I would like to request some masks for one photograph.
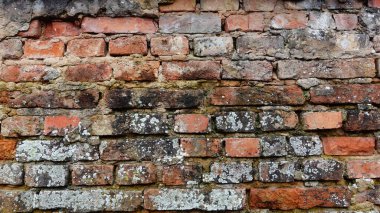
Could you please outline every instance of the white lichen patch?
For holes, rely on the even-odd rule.
[[[214,162],[210,167],[210,173],[208,174],[204,174],[203,179],[204,182],[230,183],[235,183],[248,182],[253,180],[253,171],[252,164],[248,162],[240,162],[222,163]]]
[[[291,137],[289,141],[289,146],[290,144],[289,151],[292,153],[298,156],[300,156],[321,155],[322,153],[322,143],[319,137],[317,136],[299,136],[295,137]]]
[[[0,184],[13,185],[21,185],[23,182],[23,176],[24,172],[23,169],[23,165],[19,163],[3,163],[1,164],[0,165]]]

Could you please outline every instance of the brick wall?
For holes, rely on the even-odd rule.
[[[0,212],[28,212],[40,210],[65,210],[70,212],[117,211],[148,212],[158,210],[181,210],[258,212],[263,209],[329,212],[380,212],[380,91],[378,63],[380,48],[380,1],[340,0],[250,0],[100,1],[46,1],[17,0],[1,2],[0,83]]]

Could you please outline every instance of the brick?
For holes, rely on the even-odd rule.
[[[174,2],[166,5],[160,5],[159,7],[159,11],[162,12],[184,12],[189,11],[187,12],[195,11],[196,5],[196,0],[175,0]]]
[[[24,168],[23,164],[17,163],[0,163],[0,185],[21,185],[23,184]],[[1,211],[1,207],[0,209]]]
[[[297,126],[298,122],[298,117],[296,113],[291,111],[284,111],[276,110],[274,111],[265,111],[259,114],[260,119],[261,129],[264,131],[273,131],[284,130],[293,129]]]
[[[324,137],[323,139],[322,137],[324,152],[327,155],[356,155],[360,156],[371,155],[374,153],[375,145],[375,138],[369,137]]]
[[[88,186],[107,185],[111,185],[113,182],[113,165],[73,165],[70,167],[71,175],[71,184],[77,186]]]
[[[203,181],[206,182],[212,182],[224,184],[238,183],[242,183],[249,182],[253,181],[253,168],[251,163],[249,162],[233,162],[223,163],[215,162],[211,164],[210,169],[210,173],[206,174],[204,174]]]
[[[344,169],[344,164],[340,162],[335,160],[326,159],[309,159],[311,160],[306,160],[302,163],[303,168],[302,177],[303,180],[313,181],[318,180],[339,180],[343,179]]]
[[[40,117],[36,116],[16,116],[14,117],[9,117],[3,120],[1,124],[1,135],[4,136],[10,137],[27,136],[36,136],[41,134],[41,121]]]
[[[234,50],[233,40],[232,37],[203,37],[201,38],[195,38],[193,42],[194,42],[194,55],[199,56],[221,56],[229,54]]]
[[[376,0],[369,0],[368,3],[368,5],[369,7],[380,8],[380,1]]]
[[[77,27],[74,23],[68,22],[56,22],[54,21],[47,24],[45,29],[43,33],[43,36],[47,38],[51,38],[63,36],[76,36],[80,34],[80,30],[78,26]]]
[[[226,155],[230,157],[259,157],[260,155],[260,140],[257,138],[226,138],[224,139],[225,143],[225,147]]]
[[[122,115],[96,115],[91,118],[91,135],[107,136],[110,135],[124,135],[128,133],[129,131],[129,126],[130,122],[128,118],[128,116]]]
[[[23,93],[19,91],[15,91],[8,95],[10,99],[7,104],[9,106],[13,108],[37,108],[35,107],[44,108],[71,108],[73,109],[92,108],[96,107],[99,100],[99,91],[91,89],[86,90],[76,90],[60,92],[51,90],[47,91],[41,90],[36,90],[29,94]]]
[[[195,108],[199,107],[202,103],[205,93],[201,90],[188,90],[184,89],[180,90],[167,89],[114,89],[106,92],[105,97],[106,102],[108,107],[112,109],[146,108],[150,109],[152,108],[161,107],[170,109],[191,108]]]
[[[73,66],[69,66],[66,70],[64,74],[65,80],[67,81],[88,82],[96,82],[110,80],[110,79],[112,75],[112,68],[109,64],[105,63],[100,63],[102,64],[81,64]]]
[[[356,14],[333,14],[334,19],[337,30],[353,30],[357,28],[358,26],[358,18]]]
[[[318,136],[296,136],[294,137],[290,137],[289,141],[288,152],[289,154],[297,156],[307,156],[318,155],[322,155],[322,142]]]
[[[256,129],[256,122],[257,114],[252,112],[245,111],[241,111],[239,112],[228,112],[222,113],[216,116],[215,115],[216,126],[216,130],[222,132],[232,132],[230,133],[239,132],[254,132]]]
[[[0,160],[13,160],[15,157],[16,150],[17,140],[9,139],[0,139]],[[4,125],[4,123],[2,124]],[[4,128],[4,126],[2,127]]]
[[[239,10],[239,0],[201,0],[200,4],[202,12],[203,11],[234,11]]]
[[[359,179],[360,178],[380,178],[380,162],[377,160],[351,160],[347,162],[347,174],[349,178]]]
[[[10,66],[6,66],[1,68],[0,73],[0,79],[1,81],[12,82],[29,82],[46,81],[53,80],[59,77],[60,74],[58,70],[54,68],[41,65],[26,65],[22,66],[16,65],[12,65]]]
[[[315,11],[311,11],[309,15],[309,19],[308,26],[310,26],[312,29],[321,30],[335,29],[335,23],[332,14],[329,12],[323,12]]]
[[[68,170],[68,166],[62,165],[53,165],[33,164],[28,164],[25,168],[25,183],[27,186],[34,187],[53,187],[66,186],[68,182],[68,177],[69,175]]]
[[[265,27],[265,18],[263,13],[251,13],[247,15],[231,15],[226,18],[225,23],[225,31],[228,32],[240,30],[245,32],[254,31],[263,31]]]
[[[147,41],[145,36],[134,36],[130,37],[120,37],[109,41],[109,51],[110,55],[117,56],[136,54],[147,55],[147,50],[148,52],[147,45]]]
[[[330,129],[335,129],[340,128],[342,127],[343,117],[342,112],[308,112],[302,114],[302,118],[305,130]]]
[[[29,26],[28,30],[24,31],[20,31],[18,34],[18,36],[22,37],[33,38],[39,38],[41,36],[42,32],[42,25],[40,20],[36,19],[34,20],[32,20],[29,24]]]
[[[191,210],[195,209],[209,211],[214,211],[237,210],[243,209],[246,197],[245,189],[241,189],[237,188],[233,189],[177,189],[161,188],[163,189],[150,189],[144,190],[144,208],[151,210]]]
[[[250,59],[263,58],[261,57],[265,56],[287,57],[288,53],[285,47],[284,38],[280,36],[269,36],[257,34],[252,34],[254,35],[249,35],[241,36],[236,39],[236,49],[239,56]]]
[[[80,118],[76,116],[46,116],[44,122],[44,135],[48,135],[57,136],[57,135],[61,136],[65,135],[68,131],[71,131],[79,126],[80,122]]]
[[[16,59],[20,58],[23,54],[23,45],[21,40],[19,39],[8,39],[0,42],[0,54],[1,58],[6,59]]]
[[[175,118],[174,131],[177,133],[207,133],[209,130],[209,117],[205,115],[197,114],[183,114],[179,115],[176,115]]]
[[[376,110],[366,111],[352,110],[348,110],[347,112],[347,116],[344,128],[347,131],[362,131],[375,130],[379,130],[380,128],[380,116],[378,111]]]
[[[155,183],[157,179],[156,170],[156,168],[154,164],[150,163],[136,163],[132,164],[119,164],[116,170],[116,178],[115,183],[119,185],[133,185],[148,184]]]
[[[88,57],[105,56],[106,52],[106,44],[103,38],[92,38],[88,39],[74,39],[69,41],[67,45],[67,54],[70,55],[81,57]]]
[[[223,62],[223,64],[222,79],[233,80],[246,80],[267,81],[272,81],[273,67],[271,63],[266,61],[250,61],[242,60],[240,61],[231,61]]]
[[[268,157],[275,157],[286,156],[287,154],[287,140],[285,136],[265,136],[260,138],[260,144],[261,156]]]
[[[268,12],[273,11],[276,5],[277,1],[278,0],[244,0],[243,2],[243,6],[245,11],[263,11]]]
[[[157,30],[157,26],[153,19],[148,18],[132,17],[113,18],[109,17],[96,17],[98,18],[85,17],[82,21],[81,28],[83,32],[112,34],[119,33],[144,33],[142,34],[155,33]]]
[[[314,207],[348,207],[350,204],[350,194],[348,189],[344,187],[329,187],[307,188],[266,188],[265,189],[253,188],[250,191],[250,197],[249,199],[250,207],[256,209],[277,209],[281,210],[304,209],[310,209]]]
[[[36,195],[36,192],[32,191],[10,190],[1,190],[0,193],[0,211],[7,212],[32,212],[34,208],[34,199]]]
[[[186,36],[167,36],[165,37],[161,37],[151,38],[150,42],[151,50],[151,55],[162,56],[181,55],[185,55],[189,54],[189,42]]]
[[[333,33],[329,31],[323,30],[293,30],[288,33],[285,37],[285,41],[288,42],[288,46],[291,57],[306,59],[318,59],[345,58],[349,56],[362,57],[366,57],[371,54],[372,48],[371,43],[367,34],[363,33],[344,32],[342,33]],[[327,48],[330,51],[326,51]]]
[[[380,52],[380,37],[379,35],[375,35],[377,36],[374,36],[373,40],[374,48],[376,52]],[[379,60],[376,60],[376,64],[380,63],[379,62]]]
[[[221,150],[222,146],[221,141],[220,139],[196,138],[181,138],[180,141],[180,145],[181,151],[185,157],[216,157],[220,155]]]
[[[62,57],[64,53],[64,46],[65,46],[63,42],[59,40],[26,40],[24,46],[24,57],[36,59],[39,59],[55,57]]]
[[[311,10],[313,9],[320,10],[322,6],[323,2],[321,1],[309,0],[297,1],[289,0],[285,0],[284,2],[284,6],[286,9],[297,10]]]
[[[279,14],[274,16],[271,21],[271,27],[275,29],[301,29],[306,27],[308,22],[308,19],[306,13],[300,12],[292,12],[294,13],[284,14]]]
[[[348,84],[346,85],[323,85],[316,87],[311,88],[310,93],[311,99],[310,101],[315,104],[350,104],[367,103],[371,103],[380,104],[380,94],[379,92],[380,86],[376,84]]]
[[[180,152],[179,141],[178,139],[151,139],[147,138],[143,139],[138,139],[116,140],[102,140],[99,148],[102,161],[103,160],[109,161],[116,160],[122,161],[129,160],[135,160],[140,161],[144,160],[169,164],[175,164],[181,161],[183,158]]]
[[[97,148],[86,143],[81,143],[66,145],[61,141],[35,140],[22,140],[18,145],[16,151],[16,160],[20,162],[46,161],[62,162],[63,161],[89,161],[98,160],[99,156]]]
[[[114,78],[117,80],[132,81],[153,81],[157,80],[160,66],[160,62],[158,61],[146,61],[142,62],[138,61],[119,61],[121,62],[111,64],[113,71]]]
[[[359,0],[352,0],[342,1],[344,2],[337,0],[326,0],[326,2],[325,3],[328,9],[361,9],[363,6],[363,2]]]
[[[162,170],[162,180],[163,184],[170,186],[187,185],[192,185],[201,183],[202,179],[202,167],[199,165],[174,165],[170,166],[164,166]]]
[[[258,87],[216,87],[210,96],[212,106],[213,105],[222,105],[231,106],[236,105],[245,106],[268,105],[302,105],[305,101],[302,89],[296,86],[267,86],[262,88]]]
[[[263,182],[294,182],[295,166],[293,162],[285,161],[274,161],[272,162],[260,162],[259,165],[259,180]]]
[[[334,60],[322,60],[310,61],[288,60],[278,62],[278,77],[281,79],[289,79],[312,78],[321,78],[330,79],[334,78],[342,79],[351,78],[368,77],[372,77],[376,76],[376,71],[374,59],[356,59]]]
[[[168,134],[168,133],[171,123],[169,119],[166,114],[159,114],[149,113],[151,114],[134,113],[129,116],[130,122],[130,130],[132,133],[139,134]]]
[[[218,14],[210,13],[203,13],[199,14],[191,13],[184,13],[186,14],[176,15],[173,14],[169,15],[163,15],[159,17],[159,28],[161,33],[186,33],[190,34],[203,33],[214,33],[221,32],[221,19]]]
[[[221,66],[219,62],[213,61],[190,61],[184,62],[174,61],[172,62],[162,62],[162,74],[165,80],[219,80],[221,72]]]
[[[141,206],[143,202],[142,197],[142,192],[133,190],[130,191],[120,190],[94,189],[86,190],[77,189],[73,190],[43,190],[39,193],[37,202],[35,204],[36,208],[40,209],[49,210],[64,209],[71,212],[82,212],[105,211],[135,211]]]

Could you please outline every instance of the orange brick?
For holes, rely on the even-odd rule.
[[[189,181],[194,182],[200,182],[202,178],[202,170],[201,166],[193,165],[175,165],[171,166],[166,166],[163,168],[162,175],[162,182],[166,185],[186,185]]]
[[[66,132],[78,127],[78,126],[80,122],[80,118],[75,116],[67,117],[69,116],[47,116],[46,118],[45,116],[44,127],[44,135],[52,135],[56,136],[57,135],[61,136],[65,134]]]
[[[42,30],[42,26],[40,21],[38,20],[32,20],[29,25],[29,27],[27,31],[22,31],[17,34],[22,37],[35,38],[39,38],[41,36]]]
[[[375,138],[371,137],[324,137],[326,138],[322,138],[324,153],[327,155],[359,155],[357,156],[366,155],[371,155],[374,153],[375,147]]]
[[[43,36],[47,38],[50,38],[62,36],[76,36],[80,34],[80,30],[78,26],[77,27],[74,23],[68,22],[53,22],[55,21],[48,23],[43,33]]]
[[[148,48],[147,47],[147,41],[145,36],[133,36],[131,37],[122,37],[114,39],[109,42],[109,49],[110,55],[127,55],[136,54],[147,55]]]
[[[293,13],[287,14],[279,14],[273,17],[273,18],[271,22],[271,27],[275,29],[299,29],[307,27],[308,19],[305,12],[294,12]]]
[[[262,13],[250,13],[252,14],[244,15],[231,15],[226,18],[225,25],[225,31],[229,32],[238,30],[246,32],[249,31],[263,31],[265,26],[264,21],[264,14]]]
[[[15,158],[15,154],[16,150],[17,140],[5,139],[0,139],[0,160],[12,160]]]
[[[58,57],[62,57],[64,53],[64,46],[65,46],[63,42],[59,40],[42,40],[44,41],[36,40],[28,40],[25,42],[24,49],[24,56],[28,58],[43,58]]]
[[[227,138],[223,140],[225,141],[225,143],[226,155],[230,157],[259,157],[260,155],[260,142],[258,138]]]
[[[190,11],[195,11],[196,5],[196,0],[175,0],[174,3],[169,4],[165,5],[161,5],[159,8],[160,12],[173,12]]]
[[[336,129],[342,127],[343,117],[341,112],[306,112],[308,113],[303,113],[302,116],[303,122],[305,126],[305,129],[309,130],[324,129]]]
[[[105,54],[106,44],[103,38],[95,38],[91,39],[75,39],[68,42],[67,48],[67,52],[68,54],[80,57],[81,57],[104,56]]]
[[[83,32],[102,33],[154,33],[157,31],[157,27],[153,19],[146,18],[132,17],[117,18],[105,17],[96,17],[98,18],[85,17],[82,22],[81,27]]]
[[[175,124],[174,131],[180,133],[204,133],[208,132],[209,124],[209,120],[208,116],[199,114],[183,114],[179,115],[175,115]]]
[[[183,153],[185,157],[215,157],[219,155],[221,148],[221,140],[219,139],[194,138],[193,138],[182,138],[180,141],[180,146]]]
[[[347,173],[349,178],[380,178],[380,160],[352,160],[347,162]]]

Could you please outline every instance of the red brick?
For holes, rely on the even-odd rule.
[[[368,0],[368,5],[369,7],[380,8],[380,1],[378,0]]]
[[[221,71],[221,66],[219,62],[213,61],[199,61],[177,62],[162,62],[162,74],[166,80],[197,80],[201,79],[210,80],[216,80],[220,79]]]
[[[299,209],[310,209],[314,207],[348,207],[350,202],[350,194],[348,189],[344,187],[325,187],[323,188],[267,188],[263,189],[253,188],[250,191],[250,207],[255,209],[257,208],[286,210]]]
[[[185,55],[189,54],[189,43],[187,37],[183,36],[171,36],[169,37],[160,37],[152,38],[150,42],[151,50],[152,55],[164,56],[177,55]]]
[[[43,33],[43,36],[47,38],[52,38],[62,36],[76,36],[80,34],[80,28],[73,23],[69,22],[53,22],[55,21],[48,23]]]
[[[203,11],[234,11],[239,10],[239,0],[201,0],[200,4],[202,12]]]
[[[82,64],[74,66],[69,66],[65,72],[64,74],[67,81],[89,82],[94,82],[105,81],[110,79],[112,75],[112,67],[109,65],[105,63],[100,63],[102,64]]]
[[[356,14],[333,14],[334,20],[335,20],[336,28],[339,30],[352,30],[357,28],[358,22],[358,18]]]
[[[115,182],[119,185],[127,185],[148,184],[155,183],[157,180],[156,170],[156,166],[152,163],[136,163],[132,164],[121,164],[117,167],[116,172],[116,178]]]
[[[246,32],[251,31],[263,31],[265,26],[264,19],[264,14],[262,13],[250,13],[252,14],[244,15],[231,15],[226,18],[225,25],[225,31],[229,32],[239,30]]]
[[[259,157],[260,155],[260,142],[259,138],[227,138],[223,140],[225,141],[225,143],[226,155],[230,157]]]
[[[360,156],[364,155],[371,155],[374,153],[375,147],[375,138],[371,137],[324,137],[326,138],[322,138],[324,153],[327,155],[356,155]]]
[[[46,116],[44,122],[44,135],[51,135],[55,136],[57,135],[62,136],[66,134],[68,132],[78,127],[80,122],[80,118],[76,116],[70,116],[72,117],[66,116]]]
[[[36,40],[27,40],[24,45],[24,56],[28,58],[43,58],[58,57],[62,57],[64,53],[64,46],[65,46],[63,42],[59,40],[42,40],[44,41]]]
[[[145,36],[133,36],[131,37],[122,37],[114,39],[109,42],[109,49],[110,55],[117,55],[115,56],[122,55],[127,55],[136,54],[147,55],[147,50],[148,52],[147,45],[147,41]]]
[[[221,150],[221,140],[219,139],[194,138],[183,138],[181,139],[180,140],[180,146],[184,156],[187,157],[214,157],[218,156]]]
[[[157,79],[160,65],[160,61],[143,61],[145,62],[137,61],[124,61],[126,62],[121,62],[113,64],[112,63],[114,77],[116,80],[135,81],[153,81]]]
[[[53,79],[57,77],[58,77],[58,71],[53,68],[50,68],[43,65],[30,65],[20,66],[10,65],[12,66],[7,66],[2,68],[0,72],[0,79],[1,81],[12,82],[32,82],[39,81],[52,80],[47,77],[50,73]]]
[[[176,115],[175,118],[175,124],[174,131],[178,133],[207,133],[209,129],[209,120],[208,116],[199,114],[182,114],[180,115]]]
[[[380,104],[380,85],[376,84],[345,84],[343,85],[323,85],[316,87],[314,87],[310,90],[311,102],[317,104],[339,104],[348,103],[352,104],[361,103],[371,103]]]
[[[258,87],[219,87],[215,88],[210,97],[212,105],[224,105],[229,106],[238,105],[242,106],[261,105],[302,105],[305,101],[302,89],[297,86],[267,86],[262,88]]]
[[[40,117],[36,116],[17,116],[13,117],[9,117],[3,120],[1,124],[1,135],[4,136],[10,137],[27,136],[35,136],[40,135],[41,131],[41,121]]]
[[[189,184],[189,182],[193,184],[198,183],[201,181],[202,177],[202,167],[197,165],[175,165],[171,166],[164,166],[162,170],[162,180],[163,184],[175,186],[176,185],[185,185]]]
[[[340,128],[342,127],[343,117],[341,112],[306,112],[308,113],[303,113],[302,116],[303,122],[305,126],[305,129],[309,130],[324,129],[335,129]]]
[[[96,17],[98,18],[85,17],[82,22],[81,27],[83,32],[102,33],[107,33],[111,34],[116,33],[154,33],[157,31],[157,27],[153,19],[146,18],[132,17],[117,18],[105,17]]]
[[[278,0],[244,0],[243,2],[244,10],[247,11],[273,11],[276,5],[277,1]]]
[[[71,177],[72,185],[81,186],[88,186],[107,185],[111,185],[113,182],[113,165],[72,165],[71,168]]]
[[[71,40],[68,42],[67,49],[67,53],[70,55],[81,57],[103,56],[105,56],[106,52],[106,44],[103,38],[93,38],[91,39],[77,39]]]
[[[29,27],[27,31],[22,31],[18,33],[18,36],[32,38],[39,38],[41,36],[42,30],[42,26],[40,21],[36,19],[37,20],[32,20],[29,25]]]
[[[191,11],[195,11],[196,5],[196,0],[175,0],[173,3],[165,5],[161,5],[159,8],[160,12],[174,12]]]
[[[308,19],[306,13],[302,12],[292,12],[294,13],[286,14],[279,14],[273,17],[271,23],[271,27],[275,29],[298,29],[305,28],[307,25]]]
[[[378,160],[352,160],[347,162],[347,173],[349,178],[353,178],[357,179],[362,178],[380,178],[380,161]]]
[[[16,150],[17,140],[7,139],[0,139],[0,160],[13,160],[15,157]]]

